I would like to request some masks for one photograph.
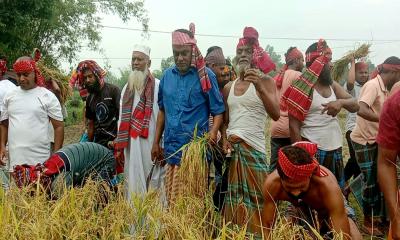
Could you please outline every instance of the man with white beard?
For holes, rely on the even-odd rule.
[[[124,171],[127,187],[127,198],[130,199],[132,194],[142,194],[146,192],[148,187],[146,181],[153,167],[153,162],[151,158],[151,150],[154,140],[157,116],[159,109],[157,102],[158,98],[159,80],[153,77],[149,70],[151,62],[150,57],[150,48],[140,45],[135,45],[132,55],[132,71],[129,76],[128,81],[122,89],[120,104],[120,112],[117,137],[114,142],[114,146],[116,154],[116,159],[119,166],[124,166]],[[151,187],[158,187],[151,183]]]

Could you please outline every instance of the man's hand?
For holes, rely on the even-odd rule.
[[[115,157],[116,161],[120,166],[124,166],[125,158],[124,160],[123,153],[122,151],[117,151]]]
[[[397,214],[396,217],[391,220],[391,227],[392,239],[395,240],[400,240],[400,214]]]
[[[244,76],[244,80],[253,83],[257,90],[257,91],[261,90],[258,88],[260,88],[264,85],[260,84],[265,76],[261,71],[257,69],[252,68],[247,70],[246,69]]]
[[[215,145],[217,143],[218,139],[218,131],[210,131],[209,134],[209,143]]]
[[[223,142],[223,150],[225,154],[230,154],[233,150],[233,148],[230,142],[226,139],[224,139]]]
[[[322,104],[323,108],[324,107],[320,114],[327,112],[327,114],[332,116],[335,117],[340,111],[342,107],[342,105],[340,101],[338,100],[334,101],[333,101],[326,104]]]
[[[159,163],[163,161],[163,150],[158,143],[154,143],[152,147],[151,154],[152,161],[155,163]]]
[[[0,149],[0,165],[2,166],[6,165],[5,159],[6,153],[6,148],[3,146],[1,146]]]

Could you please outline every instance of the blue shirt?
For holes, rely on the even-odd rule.
[[[222,97],[219,90],[215,74],[210,69],[206,68],[207,73],[211,82],[212,88],[207,92],[203,92],[200,82],[199,76],[196,68],[191,67],[188,72],[182,75],[177,68],[174,66],[165,71],[160,83],[158,98],[158,102],[160,110],[164,111],[165,115],[164,142],[164,152],[168,164],[179,165],[182,154],[180,150],[182,146],[190,142],[193,136],[196,125],[198,130],[196,135],[200,136],[208,131],[209,121],[209,115],[215,116],[223,113],[225,109]]]

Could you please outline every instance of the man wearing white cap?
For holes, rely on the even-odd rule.
[[[157,102],[158,98],[159,80],[154,78],[149,70],[151,62],[150,57],[150,48],[142,45],[135,45],[133,50],[131,63],[132,71],[129,76],[128,81],[123,88],[121,94],[119,124],[118,133],[114,145],[118,165],[123,166],[127,185],[127,196],[129,200],[132,193],[140,194],[146,192],[148,187],[146,181],[151,171],[153,164],[151,157],[151,150],[154,139],[157,116],[159,110]]]

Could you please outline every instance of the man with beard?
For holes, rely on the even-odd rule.
[[[124,170],[126,182],[128,200],[131,200],[131,193],[142,194],[147,193],[146,180],[152,168],[153,163],[151,157],[151,148],[154,140],[156,124],[156,120],[159,109],[157,104],[158,98],[159,80],[154,78],[149,70],[151,62],[150,57],[150,48],[142,45],[135,45],[133,50],[131,64],[132,70],[129,76],[128,81],[122,89],[120,105],[120,109],[117,138],[114,142],[114,147],[117,153],[116,158],[120,165],[124,165]]]
[[[340,187],[343,189],[344,185],[344,171],[342,155],[342,134],[337,115],[343,107],[350,112],[356,112],[358,109],[358,103],[336,82],[332,82],[330,67],[331,55],[332,53],[327,44],[324,40],[321,39],[309,47],[306,52],[306,71],[297,79],[292,84],[283,95],[283,107],[288,109],[291,140],[293,143],[304,140],[310,141],[318,145],[318,149],[316,157],[320,164],[328,168],[336,177]]]
[[[2,124],[1,123],[0,164],[5,165],[4,159],[6,151],[6,144],[8,140],[9,152],[9,169],[11,172],[15,165],[27,164],[34,165],[38,163],[43,163],[50,155],[50,142],[48,138],[49,120],[54,130],[54,150],[58,150],[62,147],[64,136],[64,126],[60,103],[54,94],[45,88],[44,79],[34,60],[30,57],[25,56],[17,59],[13,66],[18,78],[19,88],[9,92],[4,98],[0,120]]]
[[[364,217],[364,230],[371,235],[382,235],[382,233],[373,225],[374,221],[373,217],[382,217],[382,210],[383,200],[381,196],[381,192],[377,183],[377,175],[378,147],[376,141],[378,130],[380,114],[385,100],[388,98],[389,92],[394,84],[400,80],[400,59],[393,56],[386,59],[383,64],[379,65],[375,71],[371,75],[372,79],[365,83],[360,93],[359,100],[360,109],[356,119],[356,125],[350,136],[355,153],[356,160],[363,176],[362,195],[362,201]]]
[[[276,84],[278,97],[280,100],[283,94],[295,79],[299,77],[304,66],[304,58],[302,52],[295,47],[290,47],[285,55],[285,64],[280,71],[274,78]],[[276,163],[278,156],[278,151],[281,147],[285,146],[290,145],[289,120],[287,111],[283,111],[281,108],[280,113],[280,117],[278,121],[271,121],[271,149],[270,170],[271,173],[276,167]]]
[[[261,236],[261,229],[260,214],[263,201],[262,186],[268,171],[268,166],[266,155],[264,130],[268,114],[274,121],[279,119],[279,105],[277,100],[274,80],[266,74],[275,69],[275,65],[267,53],[259,46],[258,33],[253,27],[246,27],[243,32],[243,38],[240,39],[236,49],[236,55],[235,59],[237,71],[240,77],[226,85],[223,92],[226,110],[224,118],[223,140],[225,153],[231,151],[232,155],[228,170],[228,189],[225,197],[224,210],[225,221],[234,223],[242,227],[247,223],[247,233]]]
[[[367,82],[369,78],[368,71],[368,65],[364,62],[357,62],[356,64],[354,58],[351,63],[351,66],[349,70],[348,77],[345,87],[345,89],[348,93],[352,95],[353,98],[358,100],[362,86]],[[361,173],[355,158],[355,154],[354,150],[352,146],[350,135],[355,126],[357,113],[352,113],[348,112],[346,118],[345,131],[346,129],[346,138],[348,145],[350,157],[344,169],[345,182],[347,182],[351,177],[355,178]]]
[[[76,79],[74,80],[75,84],[80,86],[80,90],[81,96],[85,96],[85,90],[89,93],[86,100],[86,109],[85,116],[88,121],[88,137],[89,141],[97,143],[107,147],[109,142],[114,140],[116,136],[118,127],[117,125],[119,114],[120,92],[118,87],[109,83],[105,82],[106,71],[101,68],[94,60],[86,60],[79,63],[75,75]]]
[[[166,187],[168,204],[174,203],[177,197],[183,193],[182,181],[179,177],[179,173],[182,154],[181,147],[190,142],[196,132],[198,137],[209,132],[209,140],[212,145],[217,142],[218,131],[222,122],[222,114],[224,111],[223,101],[220,93],[215,75],[210,69],[206,68],[204,60],[197,46],[194,36],[194,24],[190,24],[190,30],[182,29],[178,29],[172,33],[172,46],[175,65],[165,71],[160,83],[158,98],[159,110],[157,121],[156,134],[152,149],[152,159],[160,160],[165,159],[167,163],[166,176]],[[161,150],[160,141],[163,131],[164,133],[164,156]],[[209,118],[211,114],[213,121],[213,125],[211,129],[209,127]]]
[[[356,217],[346,212],[347,208],[345,201],[334,175],[326,168],[320,165],[314,157],[317,150],[317,145],[309,142],[298,142],[290,146],[285,146],[278,151],[278,156],[277,167],[266,179],[264,185],[264,194],[265,200],[262,215],[262,221],[265,239],[272,239],[271,232],[278,213],[277,205],[279,201],[286,201],[291,203],[291,207],[287,209],[290,222],[301,225],[307,229],[310,230],[310,226],[314,227],[325,239],[331,239],[330,233],[332,230],[338,233],[342,233],[345,239],[363,239],[351,217]],[[314,233],[309,230],[310,234]]]

